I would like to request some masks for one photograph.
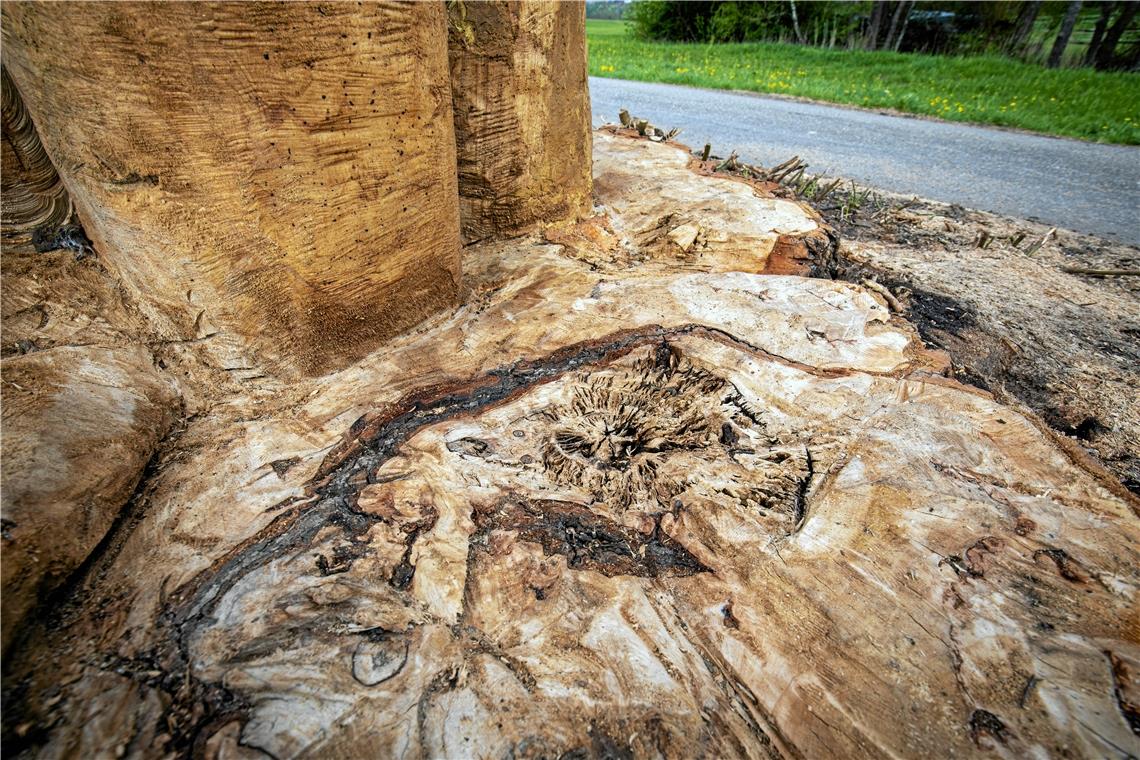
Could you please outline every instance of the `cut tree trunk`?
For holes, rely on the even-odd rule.
[[[160,755],[311,757],[404,756],[889,757],[1136,754],[1140,526],[1136,502],[1106,472],[1035,419],[947,377],[946,356],[926,349],[913,326],[890,313],[879,293],[838,281],[758,274],[772,254],[762,241],[748,273],[735,240],[805,239],[820,232],[817,216],[750,183],[705,175],[678,147],[637,139],[630,131],[600,133],[596,167],[603,219],[552,229],[566,244],[519,238],[469,246],[462,261],[469,302],[450,317],[399,339],[344,371],[232,398],[194,419],[145,484],[146,508],[103,543],[65,603],[4,664],[20,700],[4,700],[11,746],[41,756]],[[671,189],[669,198],[645,199],[645,186]],[[669,205],[684,232],[659,221]]]
[[[37,606],[52,602],[54,593],[86,559],[109,531],[139,480],[158,443],[170,427],[176,415],[177,385],[157,369],[144,347],[110,348],[91,346],[64,346],[4,359],[3,427],[4,431],[2,512],[3,526],[3,650],[7,652],[25,615]]]
[[[285,375],[315,374],[346,365],[417,322],[457,303],[459,239],[451,105],[447,89],[446,18],[440,4],[6,3],[3,9],[4,58],[100,257],[128,287],[140,305],[171,340],[201,340],[217,332],[235,335],[253,349],[253,362]]]
[[[496,2],[457,2],[449,4],[450,31],[449,50],[456,137],[461,220],[465,242],[518,233],[540,222],[584,216],[590,209],[590,106],[587,82],[584,4],[533,0]]]

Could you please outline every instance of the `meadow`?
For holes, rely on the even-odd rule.
[[[960,57],[829,49],[780,43],[667,43],[639,41],[627,33],[626,21],[587,20],[590,75],[596,76],[803,97],[820,101],[931,116],[947,120],[1003,126],[1106,143],[1140,144],[1140,74],[1119,72],[1099,72],[1089,69],[1050,69],[997,56]]]

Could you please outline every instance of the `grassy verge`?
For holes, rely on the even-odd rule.
[[[1108,143],[1140,144],[1140,74],[1108,73],[1082,69],[1051,70],[998,57],[954,57],[824,49],[775,43],[699,44],[641,42],[627,35],[624,22],[588,20],[589,74],[596,76],[791,95],[870,108],[886,108],[950,120],[999,125]]]

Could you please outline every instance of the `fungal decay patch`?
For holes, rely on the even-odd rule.
[[[498,469],[533,498],[549,493],[586,507],[599,516],[647,534],[655,530],[661,514],[677,515],[693,499],[713,500],[749,512],[767,524],[773,536],[789,534],[796,521],[797,497],[810,468],[806,446],[800,442],[769,435],[760,409],[747,402],[729,381],[695,364],[676,347],[664,342],[638,350],[608,366],[575,372],[496,413],[455,428],[463,436],[447,441],[447,449],[462,460],[455,467],[471,466],[475,461]]]

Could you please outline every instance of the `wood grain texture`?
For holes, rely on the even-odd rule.
[[[518,232],[538,222],[577,217],[589,212],[591,205],[590,105],[587,82],[584,3],[523,0],[516,2],[455,2],[449,4],[450,36],[449,51],[456,131],[461,220],[465,242]]]
[[[360,357],[384,339],[457,302],[459,242],[453,128],[447,77],[445,13],[441,4],[14,3],[3,5],[4,60],[100,254],[171,338],[197,339],[204,320],[243,337],[253,349],[255,360],[284,375],[321,373]]]
[[[2,462],[3,646],[5,652],[17,634],[24,614],[48,597],[84,560],[105,535],[136,486],[156,446],[172,424],[177,410],[177,385],[154,366],[152,358],[143,347],[64,346],[3,359],[4,396],[3,413],[4,445]]]
[[[5,243],[29,242],[38,229],[55,230],[67,222],[72,214],[72,205],[67,192],[45,151],[21,97],[6,68],[0,67],[2,135],[0,142],[2,146],[2,203],[0,227]]]

